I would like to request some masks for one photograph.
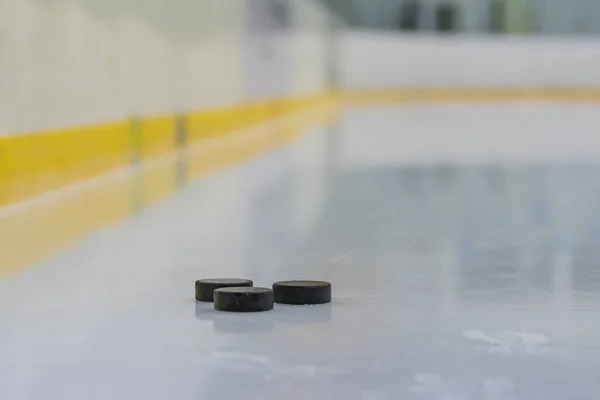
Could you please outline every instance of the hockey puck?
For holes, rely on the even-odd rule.
[[[219,311],[240,312],[259,312],[272,310],[274,306],[274,297],[273,290],[266,288],[244,287],[229,287],[215,290],[214,295],[214,308]]]
[[[280,304],[299,305],[303,305],[326,304],[331,302],[331,285],[329,282],[317,281],[283,281],[274,283],[273,287],[275,302]]]
[[[196,301],[212,302],[214,297],[214,291],[218,289],[232,287],[252,287],[254,283],[250,280],[244,279],[221,278],[219,279],[205,279],[196,281],[195,286],[195,295]]]

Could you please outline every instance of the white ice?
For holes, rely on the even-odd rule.
[[[597,399],[600,358],[600,211],[596,204],[600,189],[600,107],[591,105],[531,104],[417,105],[348,110],[337,123],[309,132],[293,144],[255,160],[198,181],[174,197],[122,223],[91,235],[58,255],[0,283],[0,398],[9,400],[60,399],[144,400],[181,399],[316,399],[555,400]],[[192,299],[195,279],[223,276],[250,278],[263,287],[281,279],[321,279],[333,282],[333,304],[309,307],[277,306],[273,312],[247,315],[220,313]]]

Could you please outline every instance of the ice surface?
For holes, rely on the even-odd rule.
[[[222,172],[191,186],[179,195],[117,226],[98,232],[60,255],[0,283],[0,394],[8,400],[59,399],[145,400],[180,399],[249,399],[567,400],[598,399],[600,356],[600,213],[600,169],[597,132],[600,114],[593,106],[523,105],[418,106],[352,111],[334,126],[307,134],[295,144],[238,168]],[[315,279],[333,282],[333,304],[307,307],[277,306],[273,312],[245,315],[215,312],[210,304],[194,303],[193,288],[196,279],[226,276],[249,278],[259,287],[287,279]],[[518,143],[527,143],[530,160]]]

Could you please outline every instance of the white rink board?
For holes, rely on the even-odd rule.
[[[269,98],[289,98],[322,92],[328,89],[328,48],[331,37],[326,28],[332,20],[322,7],[310,0],[288,1],[292,16],[285,39],[270,31],[260,45],[256,46],[247,27],[247,0],[173,0],[166,3],[162,0],[127,1],[111,0],[40,1],[36,0],[3,0],[0,4],[0,107],[0,137],[24,133],[119,121],[136,116],[158,116],[171,113],[228,107]],[[258,84],[260,90],[248,87],[249,80]]]
[[[418,104],[377,106],[364,111],[349,112],[341,127],[344,133],[339,145],[339,160],[343,165],[361,168],[383,164],[470,164],[551,162],[600,162],[600,138],[596,130],[600,123],[600,104],[582,104],[551,102],[500,102],[491,104],[464,103],[454,102],[443,106]],[[381,126],[374,133],[372,126]]]
[[[364,31],[346,31],[343,36],[340,52],[342,82],[347,89],[389,89],[411,87],[481,87],[486,88],[499,86],[518,87],[557,87],[600,86],[600,40],[593,38],[563,38],[543,37],[529,38],[505,36],[500,37],[470,36],[440,37]]]

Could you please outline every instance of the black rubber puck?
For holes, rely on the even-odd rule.
[[[331,285],[329,282],[317,281],[289,281],[277,282],[273,284],[275,303],[295,305],[303,305],[326,304],[331,302]]]
[[[240,312],[255,312],[268,311],[274,309],[274,297],[273,290],[266,288],[244,287],[231,287],[214,290],[214,308],[219,311]]]
[[[250,280],[244,279],[222,278],[217,279],[205,279],[196,281],[195,286],[195,295],[196,301],[212,302],[214,297],[214,291],[221,288],[236,287],[252,287],[254,283]]]

